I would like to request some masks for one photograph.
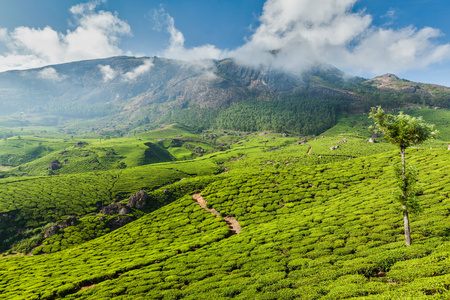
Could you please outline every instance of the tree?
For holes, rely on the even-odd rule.
[[[434,138],[437,133],[433,125],[429,124],[423,122],[422,117],[412,117],[401,112],[397,115],[386,114],[379,105],[377,108],[372,107],[369,117],[375,120],[375,127],[371,126],[371,131],[380,131],[385,135],[385,139],[391,143],[399,147],[401,155],[401,167],[396,169],[400,192],[396,198],[401,203],[402,207],[404,224],[405,240],[407,246],[411,245],[411,240],[409,224],[409,217],[408,212],[417,212],[419,207],[416,198],[416,190],[414,185],[417,180],[417,176],[414,168],[406,168],[405,151],[409,146],[420,144],[429,139]]]

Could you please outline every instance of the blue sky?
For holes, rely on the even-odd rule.
[[[119,55],[160,56],[185,60],[232,57],[251,66],[265,64],[297,73],[316,63],[326,63],[331,64],[353,75],[371,77],[390,72],[410,80],[441,84],[450,86],[450,22],[447,15],[450,10],[450,0],[399,0],[395,1],[349,0],[177,0],[155,1],[134,0],[130,1],[116,0],[79,1],[71,0],[0,0],[0,70],[30,68],[70,61]],[[270,54],[270,50],[279,50],[276,56]]]

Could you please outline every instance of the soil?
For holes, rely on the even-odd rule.
[[[201,206],[204,209],[210,212],[218,217],[220,217],[220,213],[216,211],[216,210],[212,208],[208,208],[206,200],[202,197],[200,193],[192,195],[192,196],[195,202]],[[223,217],[223,218],[227,224],[233,234],[239,234],[241,231],[241,227],[238,222],[234,217],[228,216]]]

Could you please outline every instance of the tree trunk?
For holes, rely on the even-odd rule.
[[[404,189],[402,192],[402,198],[403,218],[404,224],[405,240],[406,246],[410,246],[411,244],[411,237],[410,232],[409,221],[408,210],[406,206],[407,198],[407,187],[405,183]],[[406,148],[400,148],[401,152],[402,174],[402,178],[401,178],[404,182],[406,179],[406,171],[405,152]]]
[[[409,220],[408,213],[407,209],[405,205],[403,205],[403,218],[404,224],[405,240],[406,246],[410,246],[411,244],[411,238],[409,224]]]
[[[402,172],[402,180],[406,179],[405,178],[406,167],[405,156],[405,152],[406,148],[400,148],[401,152],[401,156]]]

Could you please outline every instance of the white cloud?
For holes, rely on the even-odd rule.
[[[38,77],[40,78],[59,82],[65,79],[67,76],[60,74],[53,68],[52,67],[48,67],[38,72]]]
[[[375,27],[372,23],[372,16],[367,14],[363,11],[357,12],[351,11],[358,0],[269,0],[265,3],[260,20],[260,24],[245,44],[231,53],[240,62],[251,65],[269,65],[273,67],[295,72],[301,71],[317,63],[325,63],[332,64],[338,67],[363,73],[367,72],[375,74],[387,72],[398,72],[425,67],[431,64],[444,61],[450,59],[450,44],[439,45],[434,42],[435,38],[442,34],[438,29],[426,28],[419,30],[413,27],[397,29],[390,29]],[[393,12],[388,12],[387,16],[394,17]]]
[[[0,55],[0,71],[4,71],[10,69],[23,69],[39,67],[47,65],[80,60],[109,57],[123,54],[123,51],[119,48],[120,36],[131,35],[131,30],[130,26],[116,15],[110,12],[95,10],[98,5],[105,1],[94,1],[89,3],[79,4],[74,6],[70,9],[74,17],[75,25],[75,29],[66,31],[65,33],[57,32],[49,26],[42,29],[38,28],[19,27],[8,33],[5,29],[0,30],[0,42],[4,42],[9,50],[6,54]]]
[[[146,73],[148,73],[153,66],[154,65],[152,60],[150,59],[146,59],[143,64],[137,67],[132,71],[128,72],[123,75],[123,79],[128,81],[132,81],[137,79],[140,76]]]
[[[9,40],[8,31],[6,28],[0,28],[0,41],[7,42]]]
[[[176,28],[174,19],[161,7],[160,9],[154,11],[154,19],[155,25],[154,29],[159,30],[164,27],[170,36],[170,41],[169,45],[161,54],[163,57],[188,61],[195,61],[207,59],[217,59],[225,57],[226,51],[221,50],[212,45],[208,44],[188,49],[184,46],[185,39],[183,33]]]
[[[86,3],[82,3],[75,5],[70,8],[70,12],[75,15],[81,15],[85,14],[89,12],[93,12],[97,6],[101,4],[106,2],[106,0],[96,0]]]
[[[116,78],[119,78],[124,81],[134,81],[140,76],[144,75],[150,71],[154,64],[152,59],[147,59],[143,61],[143,63],[135,68],[131,71],[123,73],[119,70],[115,70],[109,65],[98,65],[98,66],[103,77],[103,81],[106,83]]]
[[[106,82],[110,81],[117,77],[119,72],[115,70],[109,65],[98,65],[98,66],[103,77],[103,81]]]

